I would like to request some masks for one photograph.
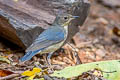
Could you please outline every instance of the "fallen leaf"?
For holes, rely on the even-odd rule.
[[[0,77],[3,77],[13,74],[13,72],[6,70],[4,70],[0,69]]]
[[[18,0],[14,0],[12,1],[18,2]]]
[[[46,80],[43,78],[39,78],[41,79],[33,79],[36,80]]]
[[[28,70],[23,72],[21,75],[26,76],[28,76],[28,79],[26,80],[33,80],[33,79],[37,74],[38,73],[39,73],[43,70],[40,68],[33,68],[33,70],[31,71]]]
[[[10,61],[5,57],[4,56],[0,56],[0,61],[9,63],[10,65]]]
[[[26,80],[33,80],[33,78],[37,75],[33,75],[27,78],[29,79]]]
[[[114,27],[112,31],[113,31],[113,32],[116,36],[120,37],[120,29],[118,27]]]
[[[103,61],[90,63],[77,65],[77,66],[66,67],[65,69],[59,71],[55,71],[52,75],[51,73],[51,76],[58,77],[70,78],[78,76],[87,71],[92,70],[90,69],[95,69],[96,68],[101,70],[102,72],[103,70],[103,74],[104,78],[111,80],[120,80],[120,75],[119,77],[120,71],[120,60],[111,60],[109,61]],[[94,74],[96,74],[95,72]]]

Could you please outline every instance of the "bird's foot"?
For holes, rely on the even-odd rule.
[[[47,57],[48,66],[53,72],[53,68],[51,64],[51,58],[53,54],[53,52],[51,53],[49,53]]]

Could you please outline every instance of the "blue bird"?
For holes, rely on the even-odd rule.
[[[79,16],[73,16],[69,14],[63,13],[65,14],[58,15],[51,26],[40,34],[33,42],[31,46],[27,48],[26,53],[20,60],[21,62],[29,60],[34,56],[39,53],[40,54],[50,53],[51,54],[47,57],[50,58],[52,54],[53,53],[62,46],[67,38],[68,34],[68,26],[71,21],[72,20],[78,17]]]

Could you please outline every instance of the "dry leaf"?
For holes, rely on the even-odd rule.
[[[13,74],[13,72],[5,70],[0,69],[0,77],[3,77]]]
[[[18,2],[18,0],[14,0],[12,1]]]
[[[0,61],[9,63],[10,65],[10,61],[6,58],[8,57],[0,56]]]
[[[114,27],[112,31],[113,31],[113,32],[116,36],[120,37],[120,29],[118,27]]]
[[[26,80],[33,80],[33,79],[37,74],[38,73],[39,73],[43,70],[39,68],[33,68],[33,70],[31,71],[28,70],[22,73],[21,75],[26,76],[28,76],[28,79]]]

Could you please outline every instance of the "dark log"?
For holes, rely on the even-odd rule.
[[[63,2],[68,0],[19,0],[16,2],[13,0],[0,0],[0,36],[1,36],[7,39],[16,44],[24,49],[32,44],[33,40],[37,38],[37,37],[43,30],[48,28],[51,25],[55,18],[55,16],[58,12],[60,10],[70,13],[70,14],[80,16],[80,18],[73,21],[71,25],[70,26],[69,31],[70,33],[68,41],[69,40],[79,31],[78,26],[81,26],[84,22],[88,14],[89,9],[90,5],[89,1],[88,0],[84,0],[84,2],[80,2],[80,1],[73,4],[68,3],[70,4]]]

